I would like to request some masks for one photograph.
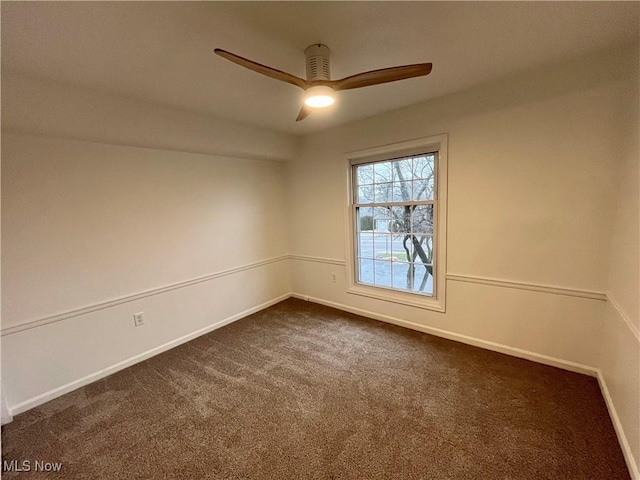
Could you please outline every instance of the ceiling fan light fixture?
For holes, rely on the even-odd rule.
[[[307,89],[304,96],[304,104],[312,108],[324,108],[332,105],[335,101],[335,92],[330,86],[314,86]]]
[[[295,86],[305,91],[303,98],[303,105],[295,121],[300,121],[306,118],[316,109],[329,107],[335,103],[335,92],[377,85],[427,75],[431,72],[432,64],[428,63],[413,64],[367,71],[336,80],[331,80],[329,60],[330,50],[325,44],[313,44],[305,50],[307,73],[307,80],[288,73],[253,61],[219,48],[214,49],[215,54],[252,71]]]

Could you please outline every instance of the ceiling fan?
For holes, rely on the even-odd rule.
[[[323,108],[334,104],[336,91],[358,88],[427,75],[431,72],[432,64],[428,63],[415,64],[368,71],[337,80],[330,80],[330,72],[329,63],[330,49],[324,44],[313,44],[305,49],[306,63],[306,80],[274,68],[266,66],[222,49],[217,48],[213,51],[218,55],[239,65],[272,78],[297,86],[305,91],[304,102],[296,121],[301,121],[309,115],[314,108]]]

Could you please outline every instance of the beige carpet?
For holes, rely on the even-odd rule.
[[[298,300],[288,300],[16,417],[2,432],[3,460],[37,460],[63,463],[61,474],[5,474],[2,478],[147,479],[472,479],[629,479],[629,475],[599,388],[595,379],[426,335]]]

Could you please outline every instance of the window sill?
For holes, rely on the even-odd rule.
[[[347,289],[347,293],[400,304],[413,307],[440,312],[445,313],[445,308],[444,302],[435,297],[425,296],[415,294],[407,293],[381,288],[359,284],[353,284]]]

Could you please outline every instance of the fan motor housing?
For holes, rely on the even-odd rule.
[[[305,49],[306,61],[306,70],[307,80],[311,81],[318,80],[330,80],[330,67],[329,62],[330,50],[326,45],[320,44],[313,44]]]

